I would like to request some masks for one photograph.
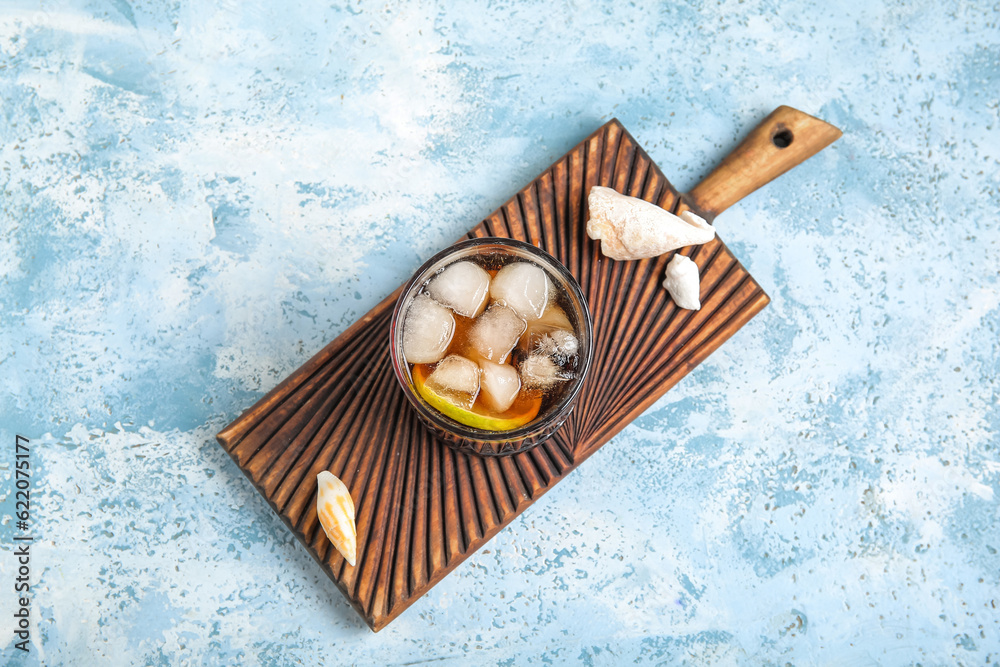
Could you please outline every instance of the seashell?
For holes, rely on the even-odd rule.
[[[355,521],[355,507],[348,488],[339,478],[326,470],[317,474],[317,511],[320,523],[327,537],[351,566],[355,566],[357,533]]]
[[[675,254],[665,268],[665,277],[662,284],[666,288],[678,307],[691,310],[699,310],[701,306],[700,299],[699,273],[697,264],[684,255]]]
[[[687,210],[678,216],[643,200],[623,195],[609,188],[594,185],[590,191],[588,199],[590,217],[587,223],[587,232],[590,238],[601,241],[601,251],[606,257],[616,260],[634,260],[655,257],[678,248],[706,243],[715,237],[715,229],[703,219]]]

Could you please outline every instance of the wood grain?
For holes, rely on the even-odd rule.
[[[831,124],[787,106],[780,106],[756,126],[736,149],[731,152],[716,169],[688,194],[688,198],[698,208],[713,218],[747,195],[819,152],[842,136],[842,132]]]
[[[677,212],[688,205],[617,119],[612,120],[588,137],[467,234],[466,238],[507,236],[531,242],[558,258],[579,281],[592,311],[595,349],[593,364],[573,412],[552,439],[527,452],[503,458],[482,458],[454,451],[431,438],[415,418],[393,376],[388,353],[389,322],[399,290],[390,295],[219,434],[219,442],[374,631],[385,626],[647,408],[764,307],[769,298],[719,239],[684,251],[700,266],[702,310],[678,310],[659,283],[669,256],[634,262],[607,261],[585,234],[587,193],[592,185],[605,185]],[[357,508],[358,564],[351,568],[324,537],[315,512],[316,474],[328,469],[347,483]],[[696,190],[702,211],[719,212],[756,177],[745,177],[738,187]]]

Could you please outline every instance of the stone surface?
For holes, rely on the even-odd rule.
[[[334,658],[346,664],[901,664],[983,664],[1000,658],[1000,279],[998,267],[1000,33],[995,8],[925,2],[596,4],[403,4],[113,2],[4,3],[0,8],[0,496],[3,500],[0,645],[9,664],[314,664]],[[763,116],[782,102],[815,114],[845,130],[836,145],[719,217],[719,233],[774,300],[766,310],[605,449],[603,467],[586,464],[380,634],[372,635],[213,440],[214,433],[404,280],[425,259],[466,230],[603,121],[617,115],[680,189],[690,188]],[[31,653],[14,648],[14,434],[32,439]]]

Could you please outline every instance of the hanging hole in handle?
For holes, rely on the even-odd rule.
[[[792,132],[787,129],[783,129],[772,135],[772,142],[778,149],[783,149],[792,144],[794,138]]]

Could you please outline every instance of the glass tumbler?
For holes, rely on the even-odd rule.
[[[390,353],[395,374],[403,392],[424,426],[441,441],[457,450],[485,456],[503,456],[525,451],[545,441],[555,433],[571,413],[590,365],[593,351],[592,323],[587,303],[578,283],[561,263],[543,250],[524,242],[507,238],[488,237],[460,242],[438,253],[419,268],[404,288],[396,304],[390,327]],[[551,400],[544,401],[538,415],[522,426],[506,431],[485,430],[463,424],[443,414],[428,403],[415,389],[411,369],[403,354],[403,321],[409,305],[426,284],[447,266],[462,259],[472,259],[485,268],[499,268],[513,261],[529,261],[543,269],[556,293],[556,298],[573,325],[578,342],[576,362],[572,377],[554,393]]]

